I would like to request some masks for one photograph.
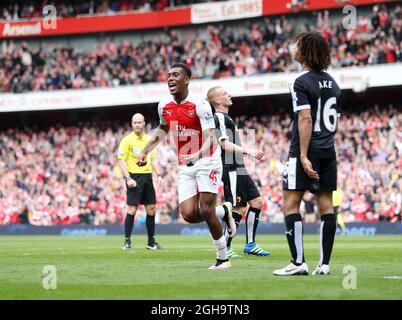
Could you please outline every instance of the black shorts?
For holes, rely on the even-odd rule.
[[[231,202],[234,206],[243,207],[247,206],[247,202],[254,199],[260,197],[260,193],[257,187],[253,181],[250,176],[244,168],[239,168],[233,171],[229,171],[224,169],[222,179],[224,186],[224,193],[225,201]]]
[[[290,154],[283,174],[283,190],[310,191],[311,193],[320,192],[335,191],[337,188],[337,163],[336,158],[330,159],[315,158],[311,157],[307,158],[311,161],[314,170],[319,174],[320,179],[319,181],[315,181],[309,178],[305,172],[301,163],[299,156],[294,156]]]
[[[152,174],[134,174],[130,173],[131,178],[135,179],[137,186],[133,188],[129,188],[126,184],[127,190],[127,205],[135,205],[142,204],[146,205],[151,204],[156,204],[156,196],[153,184],[152,178]]]

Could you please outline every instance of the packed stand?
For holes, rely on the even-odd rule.
[[[0,224],[24,222],[28,221],[32,224],[45,225],[88,223],[97,225],[107,223],[121,223],[126,212],[124,179],[118,166],[116,150],[119,141],[131,129],[127,127],[118,127],[104,123],[100,127],[82,123],[78,126],[50,128],[46,131],[20,130],[9,130],[0,134],[1,159],[0,164],[1,177],[0,186]],[[159,208],[159,222],[171,222],[171,212],[176,211],[177,203],[176,189],[172,188],[175,177],[168,174],[166,164],[161,160],[164,171],[166,185],[157,188]],[[164,150],[167,146],[161,145],[158,150],[161,154],[174,156],[171,150]]]
[[[91,52],[83,52],[77,47],[48,46],[40,49],[32,49],[25,43],[15,45],[4,41],[0,55],[0,92],[12,92],[17,93],[42,90],[74,89],[117,86],[166,81],[166,71],[171,64],[177,61],[185,61],[192,69],[194,78],[215,78],[263,74],[265,73],[299,71],[301,66],[292,59],[290,52],[290,39],[296,34],[295,23],[289,14],[281,19],[246,22],[235,28],[229,23],[204,26],[194,30],[194,37],[184,36],[179,29],[167,31],[156,39],[146,38],[135,44],[128,41],[120,43],[108,41],[101,43]],[[306,17],[310,17],[309,21],[317,21],[314,25],[303,25],[299,31],[313,28],[321,31],[328,40],[331,48],[332,64],[333,68],[402,62],[402,10],[400,5],[391,11],[385,6],[374,6],[371,18],[363,15],[359,16],[357,29],[344,29],[340,19],[331,20],[328,11],[317,13],[306,13]]]
[[[107,123],[95,124],[82,124],[70,127],[55,127],[45,131],[11,129],[0,133],[0,225],[23,223],[38,225],[49,225],[87,223],[98,225],[108,223],[121,224],[126,213],[125,194],[125,184],[118,166],[116,150],[121,138],[130,131],[129,126]],[[402,192],[402,110],[391,107],[383,111],[376,107],[364,113],[343,115],[336,139],[338,154],[338,189],[344,194],[339,211],[346,222],[367,221],[371,222],[384,221],[396,222],[401,220]],[[260,219],[262,223],[283,223],[282,205],[282,174],[288,151],[291,117],[284,114],[255,118],[242,117],[238,119],[243,141],[256,141],[256,146],[263,149],[266,158],[258,163],[246,157],[246,164],[251,175],[259,187],[265,202]],[[158,147],[158,159],[163,172],[165,184],[161,186],[155,184],[158,206],[156,223],[185,223],[178,210],[177,185],[177,166],[175,153],[166,141]],[[307,193],[301,213],[307,213],[307,203],[313,206],[313,212],[318,213],[314,204]],[[145,212],[142,206],[136,216],[137,221],[145,221]]]
[[[143,0],[87,0],[59,1],[39,1],[29,0],[9,1],[5,0],[0,3],[0,19],[8,21],[13,21],[23,19],[39,18],[44,15],[43,8],[48,5],[53,5],[56,9],[57,17],[73,17],[81,15],[108,15],[131,11],[143,12],[152,11],[158,11],[175,8],[181,6],[186,6],[197,3],[211,2],[207,0],[153,0],[149,1]]]

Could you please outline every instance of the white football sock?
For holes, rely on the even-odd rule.
[[[224,260],[228,259],[226,245],[226,241],[224,236],[221,237],[221,238],[217,240],[213,240],[213,242],[216,248],[217,254],[217,259]]]

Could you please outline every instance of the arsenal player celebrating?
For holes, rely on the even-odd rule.
[[[190,223],[198,223],[205,220],[210,230],[217,253],[217,262],[208,269],[225,269],[231,266],[227,254],[226,243],[218,217],[226,223],[232,238],[236,231],[235,221],[232,216],[232,206],[229,201],[219,207],[215,207],[219,184],[222,173],[222,165],[220,157],[221,152],[215,137],[215,125],[211,107],[207,100],[199,96],[190,93],[188,88],[191,75],[191,71],[188,66],[183,63],[176,63],[169,68],[168,75],[168,85],[171,96],[161,101],[158,106],[158,112],[160,119],[160,125],[142,151],[138,161],[138,165],[146,165],[147,156],[163,139],[169,131],[173,134],[178,148],[179,174],[179,186],[178,190],[180,210],[184,219]]]

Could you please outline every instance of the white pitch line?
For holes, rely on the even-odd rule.
[[[402,276],[385,276],[382,278],[387,279],[391,279],[402,280]]]

